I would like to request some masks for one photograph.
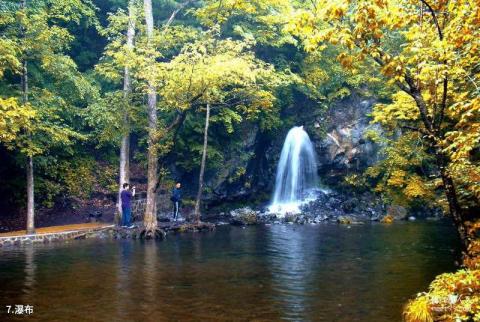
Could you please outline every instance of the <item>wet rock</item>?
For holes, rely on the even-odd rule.
[[[249,207],[245,207],[245,208],[236,209],[231,211],[230,214],[232,218],[231,223],[235,225],[250,225],[257,224],[259,220],[258,219],[258,213],[254,210]]]
[[[353,220],[351,217],[347,216],[340,216],[337,218],[337,222],[340,224],[350,224],[354,221]]]
[[[142,227],[137,227],[129,229],[129,228],[120,227],[116,227],[113,232],[113,237],[119,239],[117,238],[126,239],[136,239],[141,237],[142,229]]]
[[[260,211],[258,218],[259,221],[265,223],[271,223],[277,221],[278,221],[279,215],[274,213],[261,213]]]
[[[296,222],[299,215],[298,214],[294,214],[289,213],[285,214],[284,218],[284,222],[289,223],[294,223]]]
[[[393,217],[394,220],[402,220],[407,219],[407,212],[406,208],[403,207],[398,205],[390,205],[387,209],[387,217],[388,215],[392,217]]]
[[[354,211],[357,206],[359,202],[356,198],[351,198],[342,203],[342,208],[345,213],[350,213],[354,212]]]
[[[328,218],[326,215],[318,215],[314,218],[313,222],[318,223],[329,219]]]
[[[215,229],[215,225],[211,223],[203,222],[197,222],[193,223],[184,223],[171,228],[172,232],[173,231],[181,233],[188,232],[212,231]]]

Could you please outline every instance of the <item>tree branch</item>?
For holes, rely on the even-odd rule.
[[[169,27],[172,23],[178,13],[187,6],[191,3],[195,1],[196,0],[187,0],[178,6],[177,9],[174,10],[169,18],[165,24],[163,29],[163,33],[165,33],[168,29]]]
[[[408,71],[405,71],[404,79],[408,86],[399,81],[396,81],[395,84],[403,91],[411,96],[415,101],[419,110],[422,120],[428,132],[433,132],[433,126],[431,121],[428,115],[428,109],[419,89],[417,87],[413,78]],[[385,55],[383,52],[379,51],[380,57],[376,57],[372,57],[374,61],[378,63],[382,67],[386,65],[385,61],[381,57],[384,57]]]
[[[181,124],[185,118],[186,116],[186,111],[181,111],[183,112],[177,112],[177,114],[173,121],[165,128],[166,132],[169,132],[177,126]]]
[[[400,127],[403,129],[409,130],[421,133],[422,134],[428,136],[429,134],[428,132],[423,129],[407,125],[401,125]]]
[[[420,0],[428,9],[430,12],[434,21],[434,23],[437,29],[440,39],[441,40],[443,40],[443,33],[440,26],[436,15],[434,10],[426,0]]]

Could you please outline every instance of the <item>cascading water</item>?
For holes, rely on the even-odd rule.
[[[308,135],[303,128],[303,126],[298,126],[292,128],[288,133],[283,146],[279,162],[277,168],[275,187],[272,203],[269,208],[270,212],[282,214],[289,213],[296,213],[300,212],[299,206],[303,203],[309,200],[309,194],[317,187],[318,183],[317,169],[315,152],[311,141]]]

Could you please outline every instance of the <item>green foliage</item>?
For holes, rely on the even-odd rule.
[[[384,146],[381,152],[383,156],[382,160],[377,163],[366,170],[362,178],[367,186],[373,186],[373,190],[383,195],[385,199],[391,203],[411,207],[420,205],[426,201],[433,205],[436,203],[441,206],[446,206],[440,195],[436,191],[440,184],[432,166],[433,161],[433,157],[428,153],[428,149],[423,145],[420,137],[415,133],[408,133],[392,140],[384,140]]]
[[[78,23],[81,17],[93,17],[93,8],[89,2],[66,1],[39,1],[25,8],[7,7],[2,9],[2,18],[0,22],[4,37],[8,37],[6,50],[10,53],[1,60],[10,64],[2,64],[2,74],[7,70],[11,73],[16,74],[20,73],[19,62],[25,61],[29,69],[29,91],[25,94],[31,99],[19,106],[19,91],[10,90],[0,95],[8,98],[2,99],[2,109],[8,110],[2,123],[9,127],[6,131],[6,135],[2,137],[2,141],[11,149],[18,149],[21,153],[32,156],[42,154],[54,146],[60,144],[71,145],[75,139],[80,139],[84,137],[69,124],[76,116],[70,105],[74,102],[78,104],[87,96],[91,89],[88,82],[76,69],[75,64],[70,57],[64,54],[73,38],[67,28],[63,27],[64,23],[73,22]],[[11,140],[14,132],[16,140]],[[22,116],[29,121],[21,120]]]

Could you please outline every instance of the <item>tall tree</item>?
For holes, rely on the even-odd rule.
[[[158,121],[157,110],[157,95],[155,86],[153,80],[148,79],[148,90],[147,94],[148,98],[147,108],[148,122],[148,153],[147,160],[148,164],[147,175],[147,194],[146,207],[144,217],[144,225],[147,232],[151,232],[155,231],[157,227],[156,206],[157,195],[156,191],[158,178],[157,174],[158,170],[158,149],[157,145],[158,141],[157,136]],[[154,26],[153,22],[152,1],[150,0],[144,0],[144,11],[146,26],[147,43],[149,48],[153,49]]]
[[[33,161],[33,157],[30,153],[27,156],[26,170],[27,190],[27,224],[26,226],[27,234],[31,234],[35,233],[34,216],[34,180]],[[22,59],[22,72],[21,77],[22,99],[22,103],[24,106],[28,104],[28,61],[26,55]],[[25,42],[26,34],[25,26],[21,26],[21,37]],[[21,10],[26,11],[27,7],[27,0],[21,0]]]
[[[198,188],[195,205],[194,212],[195,219],[198,223],[200,220],[200,204],[203,190],[204,180],[205,167],[207,155],[208,139],[208,132],[210,117],[210,105],[208,102],[206,105],[205,123],[203,145],[201,163],[200,168]]]
[[[121,140],[120,152],[119,177],[118,213],[121,214],[122,209],[121,205],[120,194],[121,193],[123,184],[129,182],[130,176],[130,163],[129,159],[130,153],[130,129],[128,108],[131,98],[130,98],[132,89],[131,80],[130,69],[127,64],[124,68],[123,91],[125,101],[123,115],[123,134]],[[126,49],[132,52],[134,45],[136,14],[135,0],[129,0],[128,7],[128,16],[126,40]]]

